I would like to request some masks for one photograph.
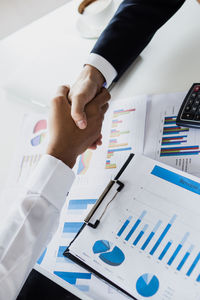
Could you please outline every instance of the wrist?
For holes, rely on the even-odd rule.
[[[68,154],[66,151],[58,151],[60,150],[49,145],[47,149],[46,153],[60,160],[64,163],[69,167],[72,169],[74,166],[75,165],[77,156],[71,153],[74,151],[70,151]]]
[[[99,90],[102,87],[106,80],[105,79],[102,73],[96,68],[91,65],[87,64],[84,67],[83,72],[85,73],[84,75],[90,80],[96,83],[98,87]]]

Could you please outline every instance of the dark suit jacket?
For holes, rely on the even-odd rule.
[[[185,1],[186,0],[124,0],[120,6],[112,19],[97,41],[92,51],[92,52],[102,56],[111,63],[118,73],[117,79],[119,78],[151,40],[157,30],[172,17]]]

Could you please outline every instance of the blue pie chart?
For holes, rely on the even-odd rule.
[[[159,288],[159,282],[158,278],[154,275],[150,273],[146,273],[139,277],[136,283],[136,289],[139,294],[144,297],[150,297],[156,294]]]
[[[105,240],[99,240],[95,242],[92,249],[94,254],[98,254],[99,258],[105,263],[112,266],[118,266],[124,261],[125,257],[124,253],[122,251],[119,247],[115,246],[113,247],[109,241]]]

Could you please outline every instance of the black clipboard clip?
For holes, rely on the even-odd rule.
[[[84,221],[85,221],[86,224],[93,228],[97,228],[97,227],[99,224],[101,219],[105,213],[107,209],[110,204],[121,190],[123,189],[124,185],[125,184],[118,180],[111,180],[99,198],[96,203],[91,210],[87,216]],[[112,190],[111,196],[109,197],[107,197],[111,190]],[[105,200],[105,198],[109,198]]]
[[[122,167],[114,179],[115,180],[111,180],[101,195],[96,203],[91,210],[87,216],[84,221],[85,223],[86,224],[93,228],[97,228],[99,224],[101,219],[105,213],[107,209],[110,204],[121,190],[124,188],[124,183],[118,180],[134,156],[134,155],[135,154],[131,153]],[[109,195],[111,197],[108,197],[108,193]]]

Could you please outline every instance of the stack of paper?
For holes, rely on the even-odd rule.
[[[92,207],[104,189],[110,179],[114,177],[130,153],[143,153],[149,157],[195,175],[200,176],[200,162],[199,158],[200,150],[200,131],[193,129],[181,128],[175,125],[175,121],[177,113],[185,94],[174,94],[149,96],[141,96],[113,101],[107,113],[103,126],[103,145],[95,151],[88,150],[79,157],[74,168],[76,179],[61,214],[59,228],[52,240],[38,260],[38,265],[48,273],[53,274],[54,278],[60,278],[65,282],[72,284],[89,295],[94,299],[115,299],[117,291],[95,277],[63,256],[64,251],[79,230],[85,217]],[[16,158],[16,164],[12,179],[19,185],[23,185],[29,176],[42,155],[45,151],[48,141],[47,126],[47,117],[42,115],[27,115],[24,119],[18,152]],[[124,299],[125,295],[117,294],[117,299]]]

